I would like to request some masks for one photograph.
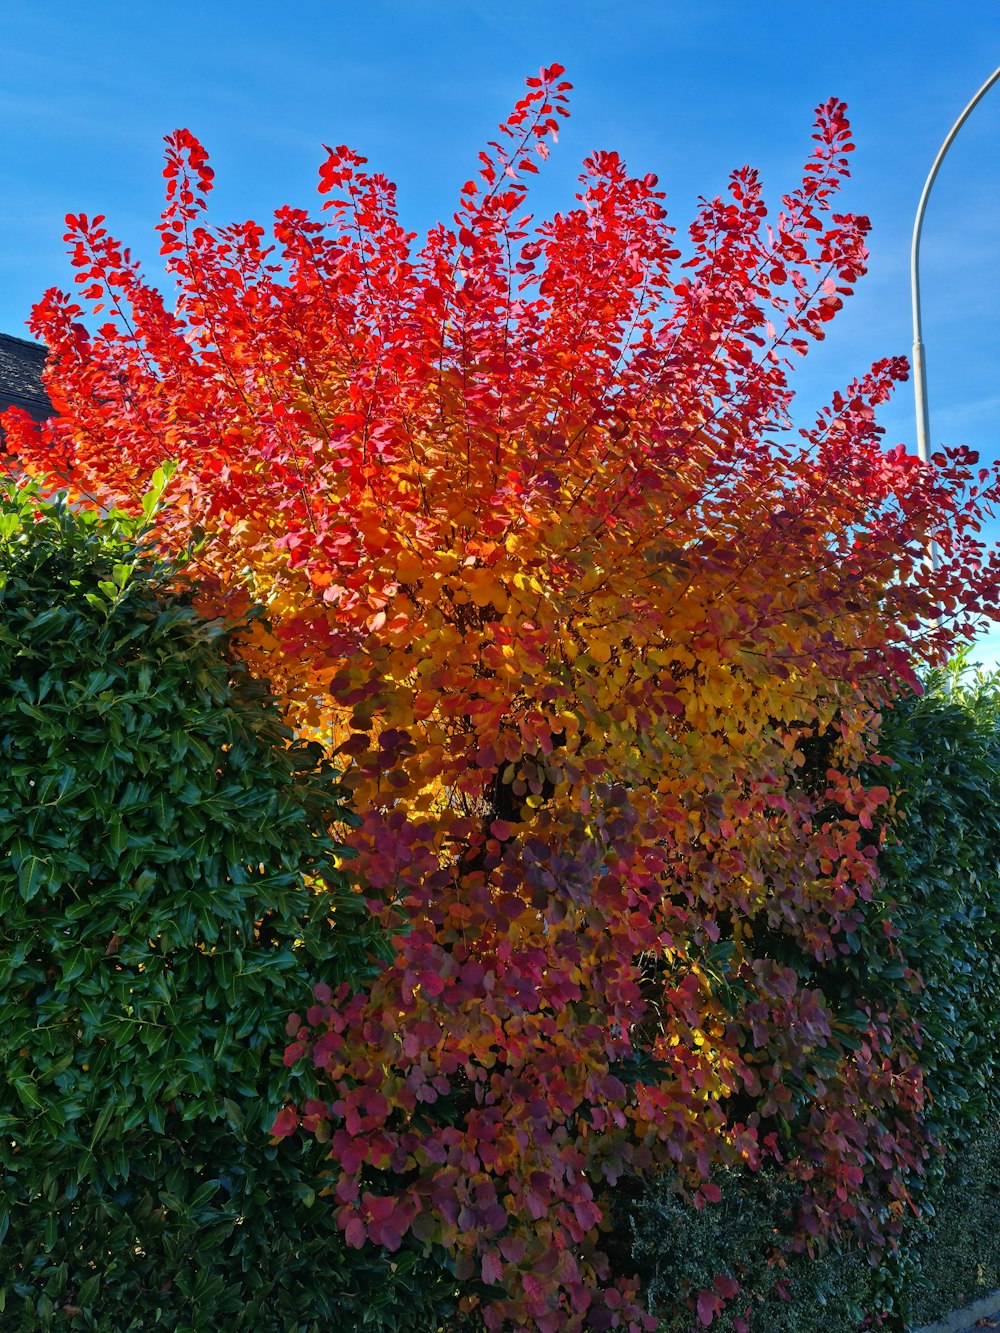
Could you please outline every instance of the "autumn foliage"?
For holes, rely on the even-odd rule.
[[[769,212],[755,171],[735,171],[725,197],[702,202],[684,246],[667,223],[655,176],[632,177],[614,152],[587,158],[573,207],[542,223],[525,215],[528,180],[553,143],[570,86],[555,65],[535,77],[460,194],[457,212],[419,243],[396,218],[394,187],[345,146],[328,151],[320,169],[321,215],[280,207],[269,238],[258,224],[207,225],[212,173],[203,147],[185,130],[168,137],[161,253],[177,287],[169,305],[97,217],[67,219],[79,299],[50,290],[34,312],[33,329],[52,349],[47,385],[60,416],[39,432],[9,413],[9,445],[29,469],[59,474],[74,491],[134,509],[158,464],[178,464],[159,534],[168,547],[194,546],[207,602],[235,612],[252,599],[267,605],[271,629],[247,652],[284,694],[301,729],[324,738],[343,764],[359,826],[349,831],[357,888],[395,935],[395,959],[366,991],[316,989],[313,1005],[289,1020],[287,1062],[310,1059],[326,1073],[329,1099],[282,1112],[273,1133],[308,1132],[330,1143],[328,1202],[351,1244],[398,1247],[405,1236],[446,1246],[491,1329],[650,1328],[634,1285],[611,1274],[600,1243],[607,1191],[622,1175],[669,1169],[699,1207],[715,1199],[714,1166],[776,1162],[801,1184],[800,1244],[846,1229],[870,1245],[890,1244],[928,1150],[913,1028],[904,1008],[890,1013],[815,983],[819,963],[836,978],[876,885],[874,816],[889,788],[862,784],[858,766],[876,750],[879,715],[919,661],[941,658],[995,602],[998,561],[977,536],[999,480],[959,448],[925,466],[901,447],[883,450],[874,412],[908,371],[902,358],[878,362],[804,429],[791,428],[790,365],[819,339],[865,269],[866,218],[832,212],[852,145],[842,103],[821,105],[802,183]],[[723,1277],[694,1302],[704,1324],[736,1293]],[[924,563],[929,540],[942,551],[935,571]],[[85,327],[83,302],[106,321]]]

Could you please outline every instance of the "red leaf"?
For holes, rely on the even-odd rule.
[[[272,1137],[278,1139],[286,1137],[295,1131],[299,1123],[299,1116],[294,1108],[286,1106],[278,1112],[269,1132]]]
[[[700,1323],[706,1327],[712,1324],[715,1315],[722,1309],[721,1300],[710,1290],[704,1289],[699,1292],[697,1299],[697,1312]]]
[[[481,1279],[487,1285],[493,1285],[499,1282],[503,1271],[501,1263],[495,1252],[491,1250],[484,1253],[481,1268]]]

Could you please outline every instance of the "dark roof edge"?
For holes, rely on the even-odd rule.
[[[0,333],[0,340],[15,343],[33,350],[47,353],[48,349],[45,344],[38,343],[34,341],[6,333]]]
[[[14,392],[0,386],[0,400],[7,400],[10,406],[19,406],[23,404],[26,408],[41,407],[49,410],[53,414],[48,398],[41,390],[37,396],[28,396]]]

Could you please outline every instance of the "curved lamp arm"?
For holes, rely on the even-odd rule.
[[[922,340],[919,277],[919,250],[922,226],[928,200],[939,169],[952,142],[971,113],[988,91],[1000,78],[1000,69],[998,67],[979,89],[962,112],[944,141],[936,157],[921,194],[914,226],[911,250],[911,284],[914,334],[913,353],[913,367],[916,404],[917,448],[920,457],[925,463],[930,461],[929,430],[929,418],[924,347]]]

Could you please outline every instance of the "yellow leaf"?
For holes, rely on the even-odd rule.
[[[610,642],[606,638],[596,636],[588,640],[587,650],[590,656],[597,662],[603,664],[609,662],[612,656],[612,647]]]
[[[424,565],[417,555],[411,552],[405,551],[400,554],[396,566],[396,575],[400,582],[406,584],[415,583],[424,574]]]

